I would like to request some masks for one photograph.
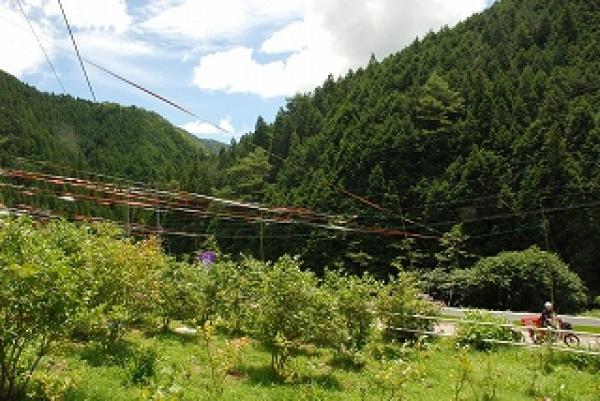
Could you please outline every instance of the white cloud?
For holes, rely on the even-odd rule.
[[[302,19],[293,21],[263,42],[260,51],[266,54],[292,53],[280,60],[260,63],[251,48],[239,47],[202,56],[194,71],[194,84],[204,90],[219,90],[231,93],[254,93],[266,98],[292,95],[300,91],[307,91],[322,83],[329,73],[335,76],[345,73],[349,69],[366,64],[372,52],[381,59],[396,51],[400,50],[417,37],[421,37],[431,30],[436,30],[445,25],[452,25],[476,12],[485,9],[487,0],[331,0],[325,2],[306,0]]]
[[[18,77],[23,75],[24,73],[37,71],[45,61],[44,57],[33,35],[21,27],[27,23],[23,20],[23,16],[17,10],[13,9],[5,2],[0,2],[0,14],[4,20],[0,24],[0,69],[4,70]],[[45,35],[49,34],[45,28],[34,22],[33,21],[34,28],[38,34]],[[52,54],[54,46],[45,46],[48,53]]]
[[[261,52],[269,54],[274,54],[300,51],[307,47],[309,43],[310,27],[303,21],[295,21],[288,25],[284,28],[274,33],[266,40],[262,43]]]
[[[257,62],[252,49],[244,47],[238,47],[230,50],[213,54],[203,57],[194,71],[193,83],[202,89],[215,91],[219,90],[231,93],[254,93],[266,98],[290,95],[299,91],[308,91],[324,79],[332,68],[338,70],[345,64],[344,60],[337,56],[323,52],[321,48],[308,48],[303,51],[294,53],[284,61],[276,61],[264,64]]]
[[[318,11],[323,18],[323,27],[336,37],[334,50],[346,55],[354,64],[365,63],[372,52],[382,59],[391,53],[401,49],[417,37],[421,37],[431,30],[437,30],[445,25],[451,26],[476,12],[483,10],[487,4],[487,0],[367,0],[335,0],[319,3]]]
[[[108,30],[121,33],[126,31],[130,26],[132,22],[132,18],[127,12],[125,0],[61,0],[70,24],[74,27],[89,30]],[[56,1],[52,1],[46,1],[44,11],[46,15],[63,17]]]
[[[199,137],[214,137],[215,134],[235,134],[235,129],[232,124],[231,116],[224,117],[226,118],[221,119],[218,126],[224,129],[222,130],[218,129],[213,125],[207,122],[197,120],[189,122],[179,127]],[[222,131],[224,130],[228,133]]]
[[[223,39],[229,39],[233,36],[239,35],[251,28],[266,23],[271,23],[275,21],[284,20],[300,15],[304,7],[304,0],[205,0],[201,1],[195,0],[186,0],[174,6],[171,2],[165,2],[165,9],[142,24],[143,28],[153,31],[161,35],[167,35],[196,40]],[[153,4],[154,12],[157,4]]]
[[[129,38],[127,35],[111,33],[102,31],[95,31],[91,32],[84,32],[77,35],[77,41],[80,47],[85,50],[86,55],[94,55],[94,58],[99,58],[99,56],[114,55],[125,56],[147,56],[155,54],[158,50],[153,47],[150,43]]]
[[[104,62],[124,65],[118,61],[124,57],[133,57],[157,55],[157,50],[150,43],[133,39],[127,32],[131,24],[131,18],[127,13],[125,0],[62,0],[71,25],[80,29],[74,33],[83,55]],[[48,68],[45,64],[45,59],[22,14],[11,0],[0,0],[0,15],[4,21],[0,25],[0,68],[18,76]],[[73,51],[56,0],[24,0],[23,5],[44,47],[52,59],[56,58],[57,52],[71,56],[74,62]]]

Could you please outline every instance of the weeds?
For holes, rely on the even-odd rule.
[[[478,390],[480,391],[480,397],[477,398],[481,401],[496,401],[497,399],[498,382],[500,377],[500,370],[493,367],[490,359],[488,358],[485,371],[484,376],[480,383]]]
[[[237,373],[234,369],[242,364],[243,360],[242,353],[243,349],[250,343],[246,337],[235,340],[227,341],[223,346],[219,346],[215,333],[215,328],[210,322],[206,322],[202,328],[198,332],[200,336],[201,342],[206,348],[210,382],[209,391],[210,395],[216,399],[220,399],[223,395],[225,382],[227,375]]]
[[[458,362],[458,370],[454,387],[454,394],[453,401],[460,401],[465,390],[467,384],[471,383],[474,370],[473,364],[467,352],[469,348],[462,348],[460,351],[457,362]]]
[[[139,385],[148,385],[155,378],[157,371],[158,353],[154,348],[148,347],[141,347],[135,351],[129,361],[127,368],[127,375],[126,382],[130,384]]]

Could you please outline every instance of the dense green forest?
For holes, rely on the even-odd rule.
[[[306,265],[317,271],[334,264],[355,272],[368,271],[383,278],[396,267],[429,271],[433,282],[474,265],[479,259],[506,251],[523,250],[535,246],[559,254],[584,280],[593,293],[600,292],[600,274],[598,270],[600,230],[595,226],[600,216],[600,3],[580,0],[504,0],[454,27],[431,33],[381,62],[372,57],[368,65],[339,78],[331,76],[312,92],[291,97],[271,124],[259,117],[254,131],[213,156],[188,134],[154,114],[142,110],[41,94],[4,73],[0,74],[0,126],[1,160],[7,164],[11,156],[24,156],[127,177],[165,186],[280,206],[301,206],[343,217],[343,223],[353,227],[388,227],[431,238],[331,232],[302,225],[247,225],[216,220],[201,223],[185,217],[165,215],[163,222],[183,230],[210,231],[227,253],[245,252],[273,260],[285,253],[301,254]],[[192,245],[172,240],[172,249],[189,251]]]
[[[12,155],[47,161],[79,169],[111,174],[155,184],[201,189],[196,185],[204,185],[201,174],[211,170],[212,162],[208,154],[219,150],[210,143],[210,150],[189,133],[175,127],[159,115],[134,107],[125,107],[110,103],[98,104],[69,96],[55,96],[42,93],[20,82],[9,74],[0,71],[0,142],[2,146],[1,158],[4,162]]]
[[[405,228],[410,232],[446,237],[441,241],[419,239],[404,241],[374,236],[338,236],[334,238],[281,241],[270,245],[275,255],[282,248],[299,251],[314,265],[338,262],[357,268],[381,269],[399,256],[404,266],[463,268],[482,256],[491,256],[503,250],[521,250],[533,245],[559,253],[597,292],[600,288],[599,260],[600,176],[599,160],[600,144],[600,3],[580,0],[566,1],[504,0],[453,28],[430,34],[379,63],[373,56],[367,67],[352,71],[342,78],[331,77],[313,92],[292,97],[270,125],[259,117],[255,132],[245,137],[221,157],[234,167],[261,156],[263,147],[270,168],[263,181],[264,199],[271,203],[301,205],[324,211],[355,217],[353,224]]]

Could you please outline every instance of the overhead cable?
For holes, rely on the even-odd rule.
[[[86,81],[93,99],[94,101],[98,101],[97,100],[90,81],[81,56],[70,25],[67,18],[65,11],[62,4],[61,0],[57,0],[67,28],[78,59]]]
[[[41,41],[35,30],[31,21],[29,17],[25,11],[22,5],[21,0],[17,0],[18,6],[22,14],[27,21],[31,31],[37,42],[41,50],[44,55],[47,62],[54,74],[56,79],[60,86],[64,95],[66,92],[65,88],[52,62]]]

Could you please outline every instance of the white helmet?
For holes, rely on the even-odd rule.
[[[552,309],[552,303],[548,301],[546,303],[545,301],[544,308],[548,310]]]

